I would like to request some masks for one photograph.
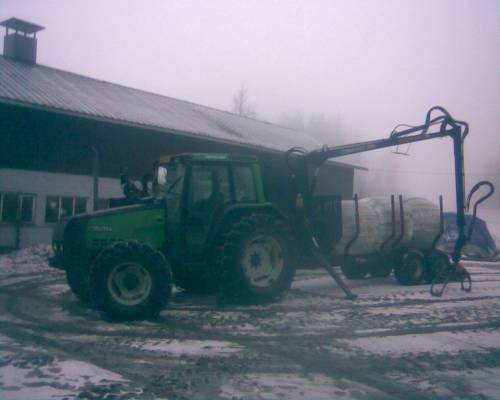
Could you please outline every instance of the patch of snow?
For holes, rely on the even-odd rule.
[[[20,362],[14,362],[0,368],[0,396],[3,400],[12,399],[55,399],[69,396],[73,397],[80,392],[97,385],[103,385],[107,386],[118,383],[123,384],[128,383],[119,375],[85,362],[74,360],[59,361],[55,359],[52,363],[49,359],[44,365],[39,365]]]
[[[304,377],[291,374],[251,374],[230,379],[222,385],[220,389],[222,398],[238,399],[260,399],[273,400],[278,399],[301,400],[324,400],[329,399],[344,400],[368,398],[383,398],[383,394],[374,389],[345,379],[334,380],[323,375],[317,374]]]
[[[58,297],[58,296],[70,291],[70,290],[69,286],[65,283],[63,284],[56,284],[45,286],[41,289],[43,293],[50,295],[54,297]]]
[[[74,360],[67,360],[65,361],[58,361],[49,367],[47,366],[41,369],[47,372],[54,371],[58,369],[60,370],[59,376],[79,387],[87,383],[97,384],[105,381],[126,382],[126,380],[120,375],[85,362]]]
[[[499,301],[495,298],[491,298],[489,299],[483,299],[473,303],[467,301],[449,302],[445,301],[441,302],[437,301],[421,304],[410,305],[367,308],[367,312],[374,315],[392,316],[390,315],[399,316],[403,316],[407,317],[414,314],[428,316],[431,314],[436,313],[439,315],[443,314],[443,317],[450,313],[450,310],[464,309],[468,310],[472,307],[476,307],[480,305],[482,307],[489,307],[487,306],[495,307]]]
[[[485,351],[490,348],[500,348],[500,336],[497,330],[491,329],[492,330],[475,331],[445,332],[429,333],[411,334],[377,337],[372,337],[352,339],[339,339],[338,342],[346,344],[351,348],[358,349],[373,354],[395,356],[412,353],[443,353],[456,354],[463,350],[474,351]]]
[[[10,346],[14,344],[16,343],[9,337],[2,334],[0,334],[0,346]]]
[[[51,246],[47,244],[40,244],[8,253],[0,256],[0,278],[6,278],[12,275],[18,275],[41,272],[48,269],[56,271],[54,269],[48,266],[48,259],[52,254]]]
[[[70,359],[62,360],[55,357],[44,349],[23,345],[8,337],[0,335],[0,400],[29,399],[42,400],[49,399],[74,398],[82,394],[84,398],[102,398],[98,396],[107,393],[116,397],[130,393],[130,382],[113,372],[106,370],[84,361]]]
[[[184,356],[223,356],[242,351],[243,347],[231,342],[207,340],[203,341],[199,340],[185,340],[169,339],[167,340],[148,340],[143,342],[135,341],[130,345],[134,348],[157,352],[167,353],[171,355],[179,357]]]
[[[480,368],[482,369],[446,370],[437,371],[433,370],[431,374],[414,374],[408,375],[400,373],[394,373],[387,375],[391,379],[403,383],[418,390],[441,397],[466,399],[465,398],[500,400],[500,368]],[[460,393],[456,392],[460,389]]]
[[[450,377],[455,377],[459,380],[465,380],[470,386],[471,392],[476,395],[483,396],[488,399],[495,399],[500,400],[500,368],[483,368],[478,370],[454,371],[448,371],[444,373],[437,373],[437,375],[444,375]]]

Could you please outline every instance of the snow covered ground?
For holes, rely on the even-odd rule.
[[[426,399],[445,398],[500,399],[500,263],[466,262],[474,280],[472,293],[462,292],[456,283],[452,283],[442,298],[431,298],[428,285],[403,287],[396,284],[393,277],[347,282],[360,297],[354,302],[345,300],[343,294],[327,274],[321,270],[299,270],[291,292],[280,301],[269,305],[245,306],[219,305],[215,296],[191,296],[177,290],[168,308],[156,320],[114,324],[103,320],[98,313],[77,300],[65,285],[64,272],[47,267],[48,246],[37,246],[0,257],[0,399],[48,399],[153,398],[176,399]]]

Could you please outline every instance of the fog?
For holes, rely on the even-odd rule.
[[[496,181],[500,189],[500,2],[496,1],[301,1],[146,1],[36,1],[0,0],[0,20],[15,16],[47,27],[38,36],[38,63],[230,111],[233,94],[244,83],[258,119],[281,123],[289,116],[300,116],[305,120],[322,115],[336,129],[318,136],[321,141],[331,145],[386,137],[397,123],[421,124],[430,106],[443,105],[457,118],[471,123],[471,133],[466,142],[466,171],[468,188],[474,182],[484,178]],[[449,206],[454,204],[453,158],[451,140],[444,139],[411,145],[410,156],[397,156],[387,149],[345,160],[367,167],[371,171],[356,173],[356,188],[366,194],[401,193],[431,197],[443,192]],[[499,194],[492,200],[500,205]]]

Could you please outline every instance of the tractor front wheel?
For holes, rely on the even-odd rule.
[[[163,254],[155,250],[148,245],[134,241],[124,241],[115,243],[101,251],[91,268],[89,284],[92,299],[96,307],[110,318],[123,320],[144,319],[156,316],[167,304],[171,292],[172,282],[172,274]]]

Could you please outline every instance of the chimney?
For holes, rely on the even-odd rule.
[[[4,38],[4,48],[3,53],[5,57],[8,57],[16,61],[32,64],[36,63],[37,44],[36,35],[37,32],[45,28],[17,18],[11,18],[1,22],[0,25],[6,27],[6,34]]]

